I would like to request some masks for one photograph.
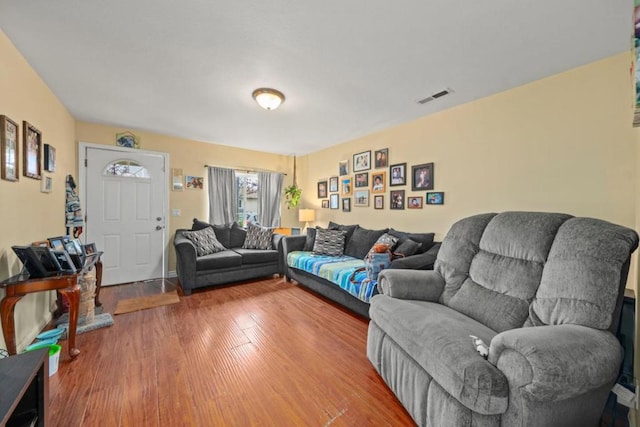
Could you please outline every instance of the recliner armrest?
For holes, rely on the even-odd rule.
[[[609,332],[578,325],[565,325],[528,327],[509,330],[496,335],[491,341],[489,359],[509,379],[509,389],[518,388],[527,400],[548,401],[565,400],[615,382],[623,356],[622,348],[615,336]]]
[[[435,271],[431,270],[399,270],[387,269],[380,272],[377,285],[379,293],[395,298],[401,299],[422,300],[426,301],[437,302],[445,286],[445,282],[441,275]]]

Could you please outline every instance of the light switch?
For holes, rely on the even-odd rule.
[[[176,217],[181,216],[181,210],[179,209],[172,209],[172,216]]]

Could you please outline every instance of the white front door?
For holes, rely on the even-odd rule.
[[[86,179],[83,193],[86,200],[86,243],[95,242],[98,250],[105,252],[102,257],[103,267],[102,286],[164,277],[165,267],[165,246],[166,238],[165,215],[167,178],[166,173],[166,157],[163,153],[143,152],[136,150],[105,147],[83,146],[79,150],[86,160],[84,164]]]

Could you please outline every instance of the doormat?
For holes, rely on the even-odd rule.
[[[178,303],[181,301],[178,296],[176,290],[166,293],[122,300],[118,301],[114,314],[122,314],[156,307]]]
[[[85,324],[78,323],[76,330],[76,335],[77,335],[97,329],[114,325],[114,320],[110,313],[104,313],[102,314],[95,315],[93,322]],[[68,318],[66,322],[60,322],[60,319],[56,323],[58,328],[64,328],[65,330],[60,339],[62,340],[67,339],[67,332],[69,327]]]

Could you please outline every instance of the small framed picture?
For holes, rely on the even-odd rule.
[[[76,267],[70,256],[67,251],[60,251],[52,250],[52,253],[55,257],[60,266],[60,267],[63,272],[74,273],[76,272]]]
[[[406,169],[407,163],[401,163],[399,164],[395,164],[390,166],[390,186],[397,186],[406,185]]]
[[[371,191],[373,193],[384,193],[386,190],[386,171],[381,171],[379,172],[372,172],[371,175],[372,184]]]
[[[376,150],[374,153],[374,162],[375,168],[386,168],[388,165],[388,148],[383,148],[385,149]]]
[[[412,191],[428,190],[432,190],[434,187],[434,178],[433,174],[434,164],[431,163],[424,164],[412,166]]]
[[[395,210],[404,210],[405,190],[394,190],[390,192],[390,209]]]
[[[116,133],[116,145],[122,147],[140,149],[140,137],[129,131],[126,131],[121,133]]]
[[[55,172],[55,148],[49,144],[44,144],[44,167],[45,171],[51,172]]]
[[[339,209],[339,195],[337,194],[331,194],[330,197],[330,209]]]
[[[353,171],[355,172],[367,170],[371,169],[371,151],[367,151],[359,153],[353,155]]]
[[[349,198],[343,198],[342,201],[342,211],[345,212],[350,212],[351,210],[351,199]]]
[[[368,207],[369,205],[369,191],[368,189],[364,190],[360,189],[361,190],[355,190],[354,193],[354,207],[358,206],[359,207]]]
[[[368,172],[362,172],[364,173],[359,173],[355,174],[355,188],[367,188],[369,185],[369,176]]]
[[[384,209],[384,196],[382,195],[375,195],[374,198],[374,209]]]
[[[344,160],[339,162],[339,176],[349,175],[349,164],[348,160]]]
[[[49,244],[50,242],[50,247],[54,250],[60,251],[61,250],[65,250],[65,242],[69,241],[71,239],[67,236],[57,236],[59,237],[54,237],[48,238]]]
[[[1,160],[1,178],[10,181],[18,181],[19,179],[18,167],[19,155],[19,125],[6,116],[0,114],[0,140],[1,152],[0,156]]]
[[[41,170],[42,146],[42,135],[40,131],[26,121],[23,121],[23,175],[38,180],[42,179]]]
[[[443,205],[444,203],[444,192],[427,192],[426,195],[426,204],[429,205]]]
[[[202,177],[191,176],[187,175],[186,178],[186,188],[191,190],[196,189],[203,189],[203,182],[204,178]]]
[[[329,192],[338,192],[339,190],[338,183],[339,178],[337,176],[335,177],[330,177],[329,180]]]
[[[317,196],[319,199],[326,198],[327,196],[327,181],[319,181],[317,185]]]
[[[91,254],[97,252],[97,251],[95,243],[91,243],[83,245],[83,251],[85,255]]]
[[[422,209],[423,207],[423,198],[420,196],[409,196],[407,199],[407,208],[410,209]]]
[[[350,176],[348,177],[342,178],[341,183],[341,195],[343,196],[347,196],[351,195],[352,191],[352,180]]]
[[[41,186],[41,192],[44,193],[51,193],[52,189],[52,178],[50,177],[45,177],[42,179]]]
[[[329,201],[330,200],[326,199],[321,201],[322,205],[321,204],[322,208],[329,208]]]

